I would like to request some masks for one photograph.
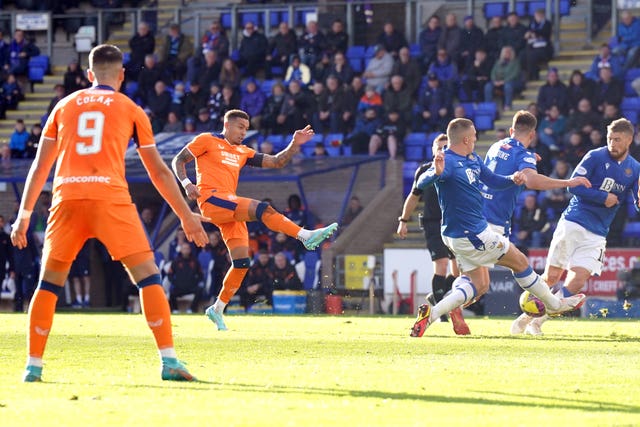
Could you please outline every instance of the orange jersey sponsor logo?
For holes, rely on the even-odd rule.
[[[54,139],[58,150],[58,154],[53,185],[53,206],[62,200],[81,199],[106,200],[129,203],[131,200],[125,177],[125,152],[132,138],[139,148],[154,146],[155,142],[149,121],[144,111],[126,96],[109,88],[96,87],[75,92],[59,102],[50,115],[43,131],[44,138]]]
[[[248,159],[253,158],[256,152],[247,146],[230,144],[220,136],[204,133],[195,137],[193,141],[188,144],[187,148],[196,159],[197,184],[203,199],[210,197],[212,192],[236,194],[240,170],[246,163]]]

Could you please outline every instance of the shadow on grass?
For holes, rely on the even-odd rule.
[[[588,336],[564,335],[554,335],[534,336],[521,334],[519,335],[472,335],[460,336],[459,339],[470,340],[484,340],[488,339],[501,340],[539,340],[571,342],[608,342],[612,343],[617,342],[635,342],[640,343],[640,337],[625,335],[617,335],[613,334],[608,336],[598,336],[594,335]],[[428,338],[441,339],[446,339],[456,338],[450,335],[425,335],[422,339]]]
[[[640,413],[640,405],[632,405],[580,399],[559,399],[554,396],[544,396],[496,392],[498,391],[479,390],[471,392],[484,394],[484,397],[471,397],[386,391],[374,390],[351,390],[343,388],[333,388],[301,387],[271,384],[267,385],[233,383],[233,384],[202,380],[188,383],[172,383],[172,385],[184,384],[186,386],[172,387],[172,389],[183,389],[193,391],[200,391],[209,393],[213,390],[244,393],[250,392],[263,393],[314,395],[323,396],[365,398],[422,401],[447,404],[464,404],[532,408],[560,409],[593,412],[603,412]],[[146,384],[142,385],[122,384],[121,387],[136,388],[149,388],[166,389],[166,386]],[[487,394],[499,395],[504,397],[488,398]],[[516,397],[526,399],[523,401],[515,400]],[[205,384],[209,387],[198,387]]]

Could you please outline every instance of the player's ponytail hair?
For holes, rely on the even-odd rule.
[[[632,123],[628,120],[624,118],[620,118],[611,122],[607,127],[608,132],[613,133],[623,133],[630,134],[632,137],[634,133],[634,128]]]

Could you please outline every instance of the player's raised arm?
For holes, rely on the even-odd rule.
[[[202,226],[201,221],[206,219],[200,215],[192,212],[184,199],[172,173],[161,157],[155,146],[148,146],[138,149],[143,164],[149,175],[153,184],[168,203],[179,218],[188,240],[193,242],[200,247],[204,247],[208,242],[208,237]]]
[[[570,179],[555,179],[539,174],[534,169],[528,168],[521,171],[524,175],[526,187],[533,190],[547,190],[566,187],[572,188],[579,186],[583,186],[587,188],[591,188],[591,184],[587,177],[575,176]]]
[[[314,136],[314,132],[310,125],[308,125],[304,128],[296,131],[295,132],[291,141],[286,148],[275,155],[264,155],[262,163],[262,168],[281,168],[288,164],[291,161],[292,157],[300,151],[300,146],[306,143]]]
[[[12,244],[20,250],[27,246],[27,242],[26,233],[29,226],[30,217],[35,205],[58,154],[57,146],[55,140],[42,136],[38,148],[36,156],[30,168],[25,182],[25,186],[19,210],[15,221],[12,226],[11,235]]]
[[[195,158],[186,146],[172,159],[172,168],[175,175],[178,179],[185,190],[187,197],[192,200],[196,200],[201,195],[196,185],[191,182],[187,175],[186,168],[186,164],[196,159]]]

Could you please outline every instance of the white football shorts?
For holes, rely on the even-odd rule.
[[[443,236],[443,240],[456,256],[456,260],[462,272],[472,271],[478,267],[493,267],[498,260],[508,251],[510,243],[508,238],[501,234],[493,231],[489,226],[479,234],[461,238],[452,238],[447,236]]]
[[[600,275],[602,268],[602,264],[606,247],[606,238],[589,231],[582,226],[574,222],[561,218],[558,223],[551,242],[547,259],[547,264],[553,266],[569,270],[574,267],[581,267],[587,269],[593,275]]]

